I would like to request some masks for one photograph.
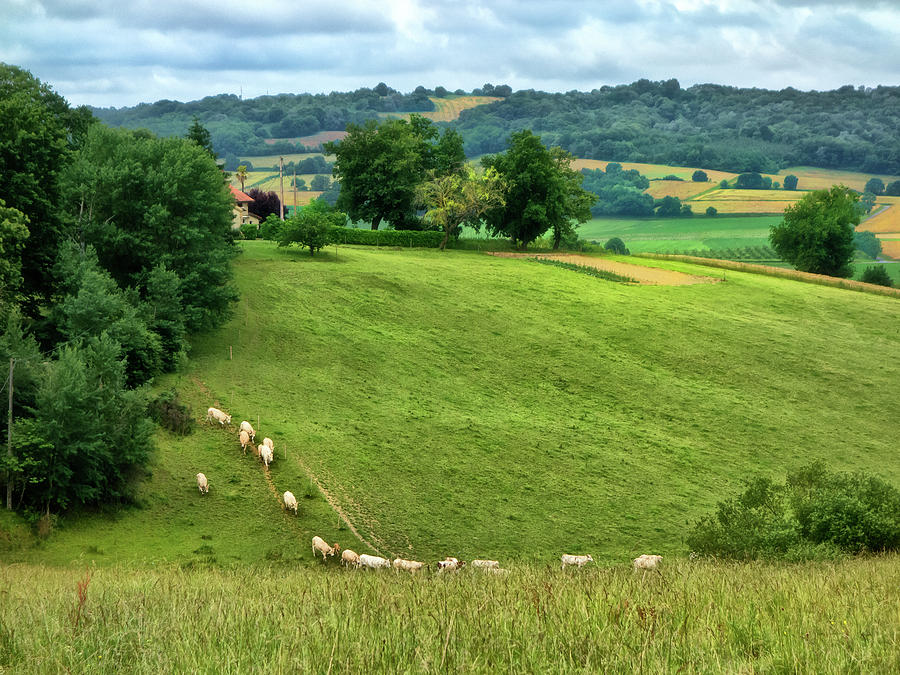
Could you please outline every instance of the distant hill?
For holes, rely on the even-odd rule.
[[[161,135],[184,134],[195,114],[210,131],[216,151],[233,166],[241,156],[297,152],[297,139],[331,137],[352,122],[358,123],[370,118],[420,113],[455,126],[464,136],[468,156],[502,151],[511,132],[529,127],[549,145],[559,145],[581,158],[701,167],[725,171],[775,173],[789,166],[806,166],[881,174],[900,174],[900,87],[855,88],[849,85],[829,92],[747,89],[711,84],[682,88],[676,79],[657,82],[642,80],[627,85],[607,86],[587,92],[548,93],[530,90],[513,92],[505,85],[449,95],[443,87],[403,94],[384,85],[343,93],[320,94],[282,94],[243,100],[233,95],[221,95],[187,103],[165,100],[122,109],[94,109],[94,114],[108,124],[147,128]]]

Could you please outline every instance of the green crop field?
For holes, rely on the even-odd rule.
[[[676,253],[686,251],[716,250],[734,248],[768,246],[769,227],[781,221],[780,216],[755,216],[747,217],[695,215],[689,218],[631,218],[623,217],[595,218],[580,226],[577,230],[579,237],[602,244],[612,237],[620,237],[632,252],[647,252]]]
[[[313,491],[296,520],[282,513],[276,494],[308,491],[301,464],[311,471],[363,536],[380,551],[422,559],[454,554],[547,562],[567,550],[591,551],[599,560],[620,561],[649,550],[681,556],[686,522],[704,513],[752,472],[779,475],[803,462],[821,457],[837,468],[870,468],[897,480],[894,434],[877,411],[892,407],[899,338],[891,326],[900,306],[896,300],[729,271],[725,283],[679,287],[626,287],[548,266],[460,251],[341,249],[316,257],[250,241],[236,265],[242,300],[231,323],[196,342],[189,370],[160,384],[179,388],[200,421],[207,406],[217,404],[239,419],[260,420],[261,431],[275,440],[277,453],[269,490],[257,461],[240,455],[234,432],[199,423],[197,433],[183,440],[163,436],[152,479],[138,492],[143,509],[68,521],[39,549],[19,553],[25,560],[190,560],[212,556],[222,561],[263,559],[273,551],[306,558],[311,532],[365,549]],[[723,271],[644,260],[635,262],[718,277]],[[209,497],[199,498],[193,476],[205,472],[212,486]]]

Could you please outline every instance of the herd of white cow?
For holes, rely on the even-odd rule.
[[[397,558],[392,561],[383,557],[366,554],[359,554],[349,549],[342,550],[339,544],[328,545],[321,537],[315,535],[312,539],[312,551],[314,556],[321,553],[323,561],[341,551],[341,564],[368,569],[389,568],[415,573],[427,567],[425,563]],[[265,437],[255,450],[267,469],[274,460],[274,443],[271,438]],[[493,574],[507,574],[508,570],[501,568],[497,560],[479,560],[468,562],[470,568]],[[634,570],[656,570],[663,556],[646,554],[633,559]],[[255,441],[255,431],[249,421],[242,421],[239,430],[239,441],[243,452]],[[570,566],[580,568],[593,560],[591,555],[562,554],[560,566],[564,569]],[[468,563],[453,557],[447,557],[435,565],[437,573],[457,571]],[[223,427],[231,424],[232,416],[217,408],[209,407],[206,420],[219,422]],[[283,495],[284,508],[298,514],[298,502],[292,492],[286,491]],[[204,473],[198,473],[196,477],[200,495],[207,494],[209,490],[209,482]]]

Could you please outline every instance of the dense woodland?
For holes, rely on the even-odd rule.
[[[508,86],[487,84],[471,93],[504,96],[504,100],[463,111],[454,126],[463,136],[468,157],[503,151],[512,132],[528,128],[539,134],[547,146],[557,145],[578,157],[695,166],[739,172],[773,172],[792,165],[806,165],[874,173],[900,174],[900,147],[896,142],[896,129],[900,127],[900,87],[857,88],[848,86],[829,92],[749,89],[710,84],[682,88],[676,79],[654,82],[643,79],[628,85],[607,86],[587,92],[548,93],[530,90],[511,92]],[[347,93],[262,96],[244,101],[233,95],[221,95],[187,103],[164,100],[131,108],[93,110],[96,116],[110,125],[147,128],[161,135],[183,135],[195,115],[212,133],[214,148],[234,169],[239,156],[296,151],[291,143],[266,144],[264,140],[292,138],[329,130],[344,130],[348,123],[359,124],[384,112],[420,112],[434,109],[428,96],[448,94],[441,86],[432,91],[421,87],[407,96],[381,84]]]

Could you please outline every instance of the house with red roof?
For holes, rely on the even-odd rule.
[[[249,223],[259,225],[260,221],[259,217],[249,211],[249,206],[254,200],[245,193],[231,185],[228,186],[235,201],[235,205],[233,211],[233,220],[232,229],[238,229],[243,225]]]

